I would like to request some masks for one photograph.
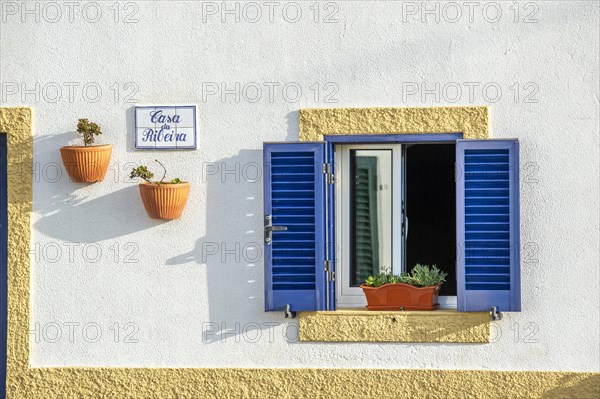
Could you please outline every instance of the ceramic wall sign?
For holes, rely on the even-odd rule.
[[[135,107],[135,148],[138,150],[184,150],[197,149],[197,105],[140,105]]]

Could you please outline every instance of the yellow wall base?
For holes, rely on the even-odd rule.
[[[138,398],[142,399],[159,398],[197,399],[204,398],[275,398],[279,399],[316,398],[331,399],[340,398],[418,399],[422,398],[433,399],[565,398],[582,399],[599,399],[600,375],[591,373],[546,372],[518,372],[431,370],[339,369],[106,369],[43,369],[31,370],[12,383],[8,398],[67,398]]]

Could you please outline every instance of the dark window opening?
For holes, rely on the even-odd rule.
[[[417,263],[436,266],[448,274],[441,290],[440,295],[447,296],[453,296],[457,294],[456,271],[456,223],[455,170],[455,144],[417,144],[407,147],[406,151],[405,166],[406,213],[408,218],[408,234],[405,250],[406,267],[409,272]]]

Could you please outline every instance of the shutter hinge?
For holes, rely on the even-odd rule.
[[[323,163],[323,172],[325,176],[325,183],[328,184],[334,184],[335,182],[335,177],[333,173],[331,171],[331,165],[328,163]]]
[[[326,274],[328,281],[334,281],[335,279],[335,273],[332,269],[331,271],[331,261],[327,260],[325,260],[324,263],[324,270],[326,273]]]

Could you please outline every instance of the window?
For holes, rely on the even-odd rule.
[[[264,143],[265,180],[265,310],[307,311],[332,310],[342,306],[360,306],[364,300],[358,286],[366,275],[378,273],[384,267],[398,273],[418,263],[435,264],[449,273],[440,303],[444,306],[456,305],[458,311],[486,311],[494,307],[499,311],[520,311],[518,142],[514,140],[461,140],[459,134],[331,136],[324,142],[282,143]],[[334,173],[341,178],[335,184]]]
[[[386,272],[400,273],[411,269],[417,263],[435,265],[448,274],[439,299],[442,307],[456,307],[456,227],[454,166],[455,162],[455,143],[434,144],[424,143],[402,144],[360,144],[335,146],[335,158],[338,165],[336,195],[337,266],[339,277],[337,281],[337,307],[361,307],[366,305],[364,294],[359,287],[368,276]]]

